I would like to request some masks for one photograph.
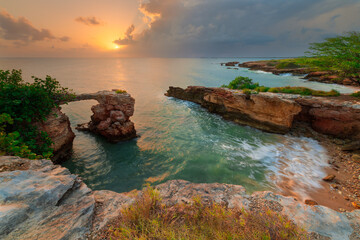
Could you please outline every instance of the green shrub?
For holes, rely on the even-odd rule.
[[[338,91],[334,90],[328,91],[330,92],[315,90],[303,87],[292,87],[288,86],[286,87],[279,87],[271,88],[267,91],[269,92],[276,93],[298,94],[300,95],[311,96],[339,96],[340,94]]]
[[[14,141],[6,143],[2,142],[2,147],[1,151],[5,151],[7,154],[20,155],[18,147],[14,149],[10,146],[25,146],[33,153],[47,158],[51,156],[53,150],[50,147],[52,143],[47,134],[38,130],[32,123],[46,120],[46,117],[51,113],[52,109],[59,107],[59,103],[65,103],[74,97],[67,88],[62,88],[57,80],[47,76],[44,80],[39,78],[33,77],[33,83],[28,83],[22,80],[21,70],[4,71],[0,69],[0,114],[7,114],[2,116],[7,119],[7,115],[13,120],[9,121],[3,121],[3,137],[8,137],[1,141]]]
[[[236,79],[232,81],[229,85],[222,85],[222,87],[233,89],[239,89],[243,90],[243,93],[247,94],[247,95],[261,92],[284,93],[290,94],[294,94],[318,96],[339,96],[340,94],[337,90],[332,90],[328,92],[315,90],[303,87],[289,87],[291,86],[283,87],[275,87],[271,88],[263,86],[260,86],[259,83],[254,83],[253,84],[252,79],[245,77],[237,77]]]
[[[258,86],[260,87],[255,88],[255,91],[260,92],[265,92],[269,91],[270,88],[268,87],[262,86]]]
[[[127,93],[127,91],[125,90],[118,89],[115,91],[118,95],[119,94]]]
[[[99,239],[120,239],[124,240],[131,239],[181,239],[196,240],[200,239],[204,240],[251,239],[277,239],[281,240],[290,239],[308,239],[306,232],[298,227],[290,220],[286,217],[270,210],[264,209],[261,211],[247,211],[238,208],[230,209],[222,205],[213,203],[207,204],[202,203],[201,197],[195,197],[192,203],[188,204],[178,204],[171,206],[167,206],[160,197],[158,191],[148,187],[143,194],[138,196],[135,202],[127,208],[123,209],[119,218],[100,234]]]
[[[281,69],[292,69],[301,68],[301,66],[293,61],[283,61],[276,65],[276,68]]]
[[[358,91],[356,92],[351,94],[351,96],[360,98],[360,91]]]
[[[238,77],[237,77],[227,85],[222,85],[222,87],[224,87],[232,89],[254,89],[260,86],[259,85],[258,83],[253,83],[251,78],[245,77],[240,76]]]
[[[253,92],[249,89],[244,89],[242,90],[244,94],[249,95],[253,94],[251,93]]]

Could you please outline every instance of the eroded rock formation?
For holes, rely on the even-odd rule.
[[[88,123],[78,125],[77,130],[90,131],[105,137],[108,140],[112,142],[117,142],[131,139],[136,137],[136,133],[134,123],[130,121],[130,117],[133,116],[135,100],[128,93],[117,93],[115,89],[114,91],[102,91],[91,94],[81,94],[76,97],[76,101],[92,99],[96,100],[100,103],[91,108],[93,114],[91,117],[91,121]]]
[[[347,101],[341,98],[328,98],[296,95],[292,94],[266,93],[247,95],[241,91],[221,88],[211,88],[191,86],[185,89],[174,87],[170,87],[166,95],[172,97],[197,103],[206,108],[211,112],[219,114],[225,118],[235,122],[253,127],[270,132],[279,133],[284,133],[290,130],[294,121],[308,122],[314,130],[325,134],[344,139],[360,140],[360,102],[355,98],[349,98]]]
[[[197,103],[206,108],[211,112],[219,114],[225,118],[238,123],[254,127],[265,131],[277,133],[286,133],[292,127],[293,117],[301,112],[301,108],[296,102],[284,100],[272,96],[254,95],[248,95],[233,91],[229,91],[221,88],[191,87],[184,89],[174,87],[170,87],[166,95],[170,97],[173,97]]]
[[[120,210],[134,202],[136,195],[142,192],[118,193],[110,191],[91,191],[77,176],[72,174],[65,168],[55,165],[50,160],[30,160],[13,157],[1,156],[0,161],[0,239],[36,239],[40,240],[75,239],[88,239],[89,235],[96,239],[97,233],[110,222],[119,216]],[[304,227],[308,231],[314,233],[315,238],[321,236],[336,239],[359,239],[360,209],[352,212],[341,213],[322,206],[309,206],[297,201],[291,197],[286,197],[268,192],[257,192],[251,195],[246,194],[245,189],[241,186],[226,184],[195,184],[181,180],[172,180],[156,187],[166,204],[171,205],[178,203],[190,203],[195,196],[200,196],[204,202],[214,202],[224,204],[230,208],[237,207],[254,210],[261,210],[265,207],[287,216],[297,224]]]
[[[65,114],[61,112],[59,107],[59,109],[54,109],[48,116],[46,121],[37,123],[34,125],[37,126],[40,131],[46,132],[53,143],[51,147],[52,147],[54,151],[54,155],[52,159],[55,163],[61,162],[67,159],[71,156],[72,152],[73,142],[75,135],[70,127],[70,123],[69,119]]]

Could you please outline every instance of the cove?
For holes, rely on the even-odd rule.
[[[135,98],[135,113],[132,119],[140,137],[125,143],[111,144],[97,136],[75,131],[74,153],[72,159],[63,164],[73,173],[81,176],[89,187],[95,190],[103,189],[123,192],[141,188],[146,183],[157,184],[173,179],[182,179],[194,182],[213,182],[237,184],[242,185],[249,191],[276,189],[276,182],[281,181],[281,177],[290,177],[295,181],[301,181],[307,186],[313,188],[319,187],[318,183],[325,174],[323,167],[327,165],[327,155],[325,149],[314,140],[307,138],[299,138],[266,133],[251,128],[237,125],[210,114],[205,110],[194,104],[179,100],[167,99],[163,94],[170,85],[180,86],[199,85],[214,87],[226,84],[239,75],[251,77],[255,81],[267,86],[299,85],[324,90],[336,89],[342,92],[351,92],[352,89],[341,86],[310,82],[291,76],[276,76],[271,74],[243,69],[236,70],[222,68],[219,63],[230,59],[40,59],[30,60],[22,59],[15,63],[5,62],[14,68],[17,64],[22,67],[24,74],[41,76],[47,74],[57,78],[62,84],[80,93],[116,88],[125,89]],[[75,130],[76,124],[89,121],[91,107],[96,101],[85,101],[64,106],[63,110],[69,117]],[[240,59],[240,61],[248,61],[252,59]]]

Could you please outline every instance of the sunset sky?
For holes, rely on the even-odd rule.
[[[188,57],[295,56],[302,55],[310,42],[316,42],[347,31],[360,31],[360,0],[148,0],[144,1],[134,0],[64,0],[60,1],[46,0],[0,0],[0,57]]]

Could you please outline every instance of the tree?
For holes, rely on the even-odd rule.
[[[341,36],[334,37],[328,38],[323,42],[319,43],[311,43],[309,49],[307,53],[310,57],[314,57],[318,59],[318,61],[312,61],[313,65],[322,69],[331,70],[337,71],[347,76],[352,76],[356,77],[360,76],[360,32],[348,32]]]

